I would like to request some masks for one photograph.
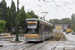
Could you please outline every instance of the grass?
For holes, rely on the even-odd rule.
[[[59,32],[55,32],[54,34],[53,32],[53,37],[52,37],[47,41],[55,41],[53,40],[58,41],[61,39],[61,36],[62,38],[62,41],[66,40],[66,38],[64,34]],[[63,35],[63,38],[62,36]]]

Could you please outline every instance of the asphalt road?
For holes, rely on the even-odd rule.
[[[46,43],[47,44],[43,43],[35,45],[31,46],[33,47],[27,48],[27,50],[32,50],[30,49],[34,50],[38,49],[37,50],[39,49],[40,50],[51,50],[51,47],[52,49],[55,45],[56,47],[55,46],[54,50],[75,50],[75,35],[71,34],[72,33],[67,34],[64,32],[65,37],[66,35],[67,41],[59,41],[61,42],[55,41],[51,41],[49,42],[45,41]],[[12,48],[12,50],[16,49],[17,48],[21,48],[18,50],[22,50],[23,47],[26,47],[31,45],[29,44],[26,45],[26,44],[22,42],[23,43],[11,43],[8,41],[0,41],[0,44],[4,46],[5,47],[0,47],[0,50],[2,49],[7,50],[5,49],[9,50],[7,49],[11,50]],[[20,39],[23,40],[23,39],[24,38]],[[13,40],[14,40],[14,39],[13,38]],[[25,42],[25,41],[24,40],[24,42]],[[58,42],[58,45],[57,44]],[[7,46],[9,47],[6,47]],[[14,48],[15,49],[13,49],[13,48]],[[56,46],[56,45],[57,45],[57,46]]]
[[[66,34],[64,31],[64,34],[66,37],[68,41],[75,41],[75,35],[71,34],[72,33]]]
[[[63,32],[67,39],[66,41],[59,42],[58,46],[56,46],[55,50],[75,50],[75,35],[71,34],[72,33],[67,34],[64,32]]]

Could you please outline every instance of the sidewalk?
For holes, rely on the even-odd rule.
[[[18,42],[14,41],[13,42],[9,41],[0,41],[0,45],[3,45],[3,47],[12,46],[16,45],[20,45],[26,43],[25,41]]]
[[[25,39],[24,41],[25,37],[19,37],[19,42],[16,42],[15,40],[15,36],[2,36],[4,37],[0,37],[0,39],[6,39],[4,40],[9,39],[9,41],[0,41],[0,45],[3,45],[3,47],[16,45],[20,45],[26,43]]]

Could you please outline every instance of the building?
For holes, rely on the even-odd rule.
[[[68,28],[68,24],[55,24],[55,29],[52,31],[57,32],[63,32],[63,30]]]

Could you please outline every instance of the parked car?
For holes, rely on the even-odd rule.
[[[75,31],[74,31],[71,33],[75,35]]]
[[[66,34],[69,34],[69,32],[66,32]]]

